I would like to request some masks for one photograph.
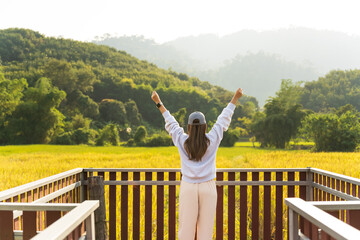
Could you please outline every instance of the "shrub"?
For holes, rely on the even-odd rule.
[[[145,144],[145,146],[153,147],[156,146],[171,146],[172,144],[172,139],[167,133],[163,132],[159,133],[161,134],[155,134],[150,137],[146,139]]]
[[[359,113],[350,111],[346,111],[348,112],[338,115],[333,113],[323,114],[314,114],[307,116],[303,122],[303,126],[302,131],[307,138],[312,139],[315,143],[315,151],[355,151],[357,146],[360,142],[360,132]]]
[[[147,131],[145,127],[146,126],[139,126],[136,131],[134,135],[134,140],[136,144],[138,144],[145,140],[145,139],[147,135]]]
[[[239,129],[229,129],[229,130],[223,133],[223,138],[221,142],[220,146],[230,147],[234,146],[235,143],[239,138],[241,134]]]
[[[70,132],[66,132],[62,134],[57,136],[53,141],[53,144],[62,145],[74,145],[74,142],[72,140],[72,133]]]
[[[75,130],[72,135],[72,139],[75,144],[93,144],[97,134],[97,131],[92,129],[81,128],[76,130]]]
[[[111,145],[115,146],[119,146],[120,142],[120,139],[117,126],[114,124],[108,124],[101,130],[99,135],[97,139],[96,140],[96,145],[98,146]]]

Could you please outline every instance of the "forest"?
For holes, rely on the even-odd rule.
[[[0,109],[0,144],[36,144],[40,143],[118,145],[120,141],[128,141],[134,137],[139,126],[144,126],[138,130],[145,129],[151,136],[155,133],[159,142],[168,141],[161,132],[165,123],[150,98],[151,92],[156,89],[169,110],[178,118],[181,125],[185,123],[186,116],[197,109],[206,113],[209,124],[213,123],[220,112],[232,97],[232,92],[226,90],[182,73],[161,69],[154,65],[145,61],[141,61],[124,52],[109,47],[59,38],[46,37],[34,31],[25,29],[8,29],[0,31],[0,52],[1,60],[0,81],[1,87],[0,98],[1,102]],[[250,117],[258,106],[255,98],[249,96],[241,99],[245,107],[240,104],[235,113],[236,118]]]
[[[163,130],[164,122],[150,98],[151,92],[156,89],[165,105],[175,116],[181,126],[185,125],[188,114],[197,110],[205,113],[210,129],[219,114],[232,97],[232,92],[187,74],[159,68],[154,64],[134,57],[125,52],[106,46],[60,38],[47,37],[29,29],[7,29],[0,32],[0,144],[69,144],[150,146],[171,145],[171,140]],[[360,70],[334,70],[317,80],[304,82],[294,82],[290,79],[283,79],[280,87],[274,96],[267,99],[263,109],[259,109],[258,102],[253,96],[243,96],[235,111],[230,129],[224,136],[223,146],[232,146],[241,136],[260,142],[262,147],[286,148],[290,141],[310,140],[315,142],[315,148],[319,151],[354,151],[360,142],[359,112],[360,108]],[[249,76],[254,69],[247,69]],[[241,87],[234,84],[234,89]]]

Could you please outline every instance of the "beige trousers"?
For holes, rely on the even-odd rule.
[[[183,181],[181,181],[179,197],[179,223],[178,240],[194,240],[195,236],[195,232],[197,232],[197,240],[211,240],[213,235],[214,220],[216,211],[217,195],[215,180],[209,180],[211,181],[200,183],[190,183]]]

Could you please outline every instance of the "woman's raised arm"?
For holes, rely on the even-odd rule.
[[[159,96],[156,91],[153,91],[151,98],[155,103],[162,114],[167,111],[167,110],[161,101]]]

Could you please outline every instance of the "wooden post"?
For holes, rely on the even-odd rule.
[[[100,240],[106,240],[108,239],[107,228],[106,218],[105,197],[104,184],[103,177],[101,176],[94,176],[88,178],[88,184],[89,196],[90,200],[99,200],[100,205],[98,209],[95,210],[95,235],[96,235],[95,239]]]

